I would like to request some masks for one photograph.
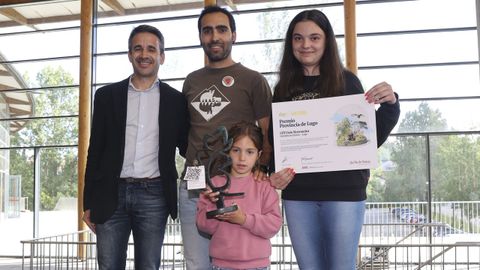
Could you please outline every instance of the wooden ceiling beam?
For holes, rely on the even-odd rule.
[[[12,74],[6,70],[0,70],[0,76],[9,76]]]
[[[14,87],[3,84],[0,83],[0,90],[5,90],[16,89]]]
[[[135,15],[152,13],[170,11],[185,10],[192,9],[196,9],[203,8],[203,2],[193,2],[189,3],[172,4],[157,6],[138,8],[128,9],[124,9],[125,13],[124,15]],[[51,17],[28,19],[26,24],[30,26],[33,25],[47,23],[53,23],[69,21],[80,20],[80,14],[70,14],[72,15],[51,16]],[[283,0],[235,0],[235,5],[252,3],[256,3],[277,2]],[[0,21],[0,27],[7,27],[18,26],[19,23],[15,21]],[[43,2],[46,0],[0,0],[1,1],[25,3]],[[99,17],[105,17],[118,16],[118,13],[114,11],[107,11],[105,12],[99,12]],[[2,4],[4,3],[0,4],[0,9]]]
[[[126,13],[126,12],[122,5],[116,0],[102,0],[103,4],[104,3],[112,9],[118,15],[125,15]]]
[[[9,104],[24,105],[31,105],[31,101],[27,100],[27,101],[14,98],[10,97],[4,97],[5,101]]]
[[[18,130],[22,127],[23,127],[26,122],[25,120],[10,120],[10,128],[12,132],[14,132]]]
[[[40,2],[45,2],[50,0],[3,0],[0,2],[0,6],[16,5],[25,4],[35,3]]]
[[[10,107],[9,110],[10,116],[16,117],[21,116],[28,116],[32,114],[32,111],[30,110],[25,110],[18,108]]]
[[[1,14],[22,25],[27,25],[28,23],[28,19],[22,15],[13,8],[0,8],[0,14]]]

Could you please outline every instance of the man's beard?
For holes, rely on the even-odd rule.
[[[208,58],[209,61],[212,62],[218,62],[223,60],[229,57],[231,53],[232,49],[232,43],[230,42],[222,44],[224,45],[224,49],[223,53],[212,53],[210,50],[209,45],[205,44],[202,44],[203,49]]]

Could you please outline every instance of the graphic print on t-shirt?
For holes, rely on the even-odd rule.
[[[212,86],[204,90],[191,101],[191,105],[201,114],[206,121],[208,121],[223,110],[227,106],[231,103],[219,90],[214,84]]]

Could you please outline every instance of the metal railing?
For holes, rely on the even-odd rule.
[[[376,204],[368,204],[357,256],[357,269],[480,269],[480,234],[470,213],[476,214],[479,202],[444,204],[434,208],[438,212],[431,214],[439,220],[428,220],[430,214],[424,211],[425,207],[418,203]],[[95,235],[88,231],[82,231],[68,234],[22,241],[23,251],[22,269],[97,269],[96,256]],[[170,220],[167,226],[162,253],[161,269],[185,269],[182,242],[179,222]],[[271,239],[272,245],[271,270],[299,269],[292,248],[286,223],[278,234]],[[134,269],[133,256],[133,243],[130,243],[127,253],[127,269]],[[457,213],[461,210],[463,214]]]
[[[360,245],[357,260],[357,269],[367,270],[372,269],[410,269],[414,270],[421,269],[429,270],[434,269],[480,269],[480,263],[479,259],[480,251],[480,242],[457,242],[453,244],[403,244],[389,245],[385,244],[365,245]]]

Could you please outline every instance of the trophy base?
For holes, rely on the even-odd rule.
[[[236,211],[238,208],[238,206],[236,205],[232,205],[227,207],[217,209],[215,210],[210,211],[206,213],[207,219],[211,219],[216,217],[215,216],[222,214]]]

